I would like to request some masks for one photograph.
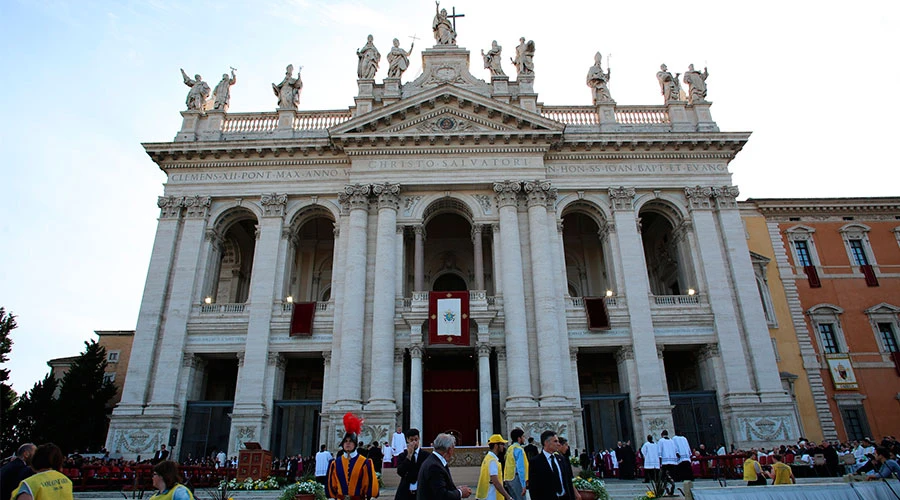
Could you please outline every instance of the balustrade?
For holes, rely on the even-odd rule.
[[[695,294],[696,295],[652,295],[654,304],[660,306],[672,306],[695,305],[700,305],[700,296]]]
[[[620,106],[615,108],[615,114],[617,123],[631,125],[642,125],[669,124],[670,121],[667,109],[663,106],[656,107],[642,106]]]
[[[238,314],[245,313],[246,303],[215,303],[213,304],[200,304],[200,313],[203,314],[225,313]]]
[[[277,113],[268,113],[264,114],[258,113],[228,113],[225,118],[222,129],[222,133],[243,133],[266,132],[274,131],[277,127],[278,118]]]

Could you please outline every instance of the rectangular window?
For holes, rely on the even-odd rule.
[[[107,372],[109,373],[104,373],[103,380],[104,383],[114,383],[116,374],[113,372]]]
[[[821,339],[823,351],[827,354],[832,354],[840,352],[837,341],[833,323],[823,323],[818,325]]]
[[[798,260],[798,265],[802,267],[807,267],[812,265],[808,246],[806,241],[800,240],[794,241],[797,256]]]
[[[841,413],[843,418],[848,440],[861,440],[869,435],[869,429],[864,408],[860,406],[841,407]]]
[[[862,240],[856,239],[849,239],[849,244],[852,256],[853,256],[854,264],[858,266],[864,266],[869,264],[862,244]]]
[[[119,351],[109,351],[108,353],[107,362],[112,363],[117,363],[119,360]]]
[[[881,335],[883,345],[886,352],[891,352],[893,353],[900,352],[893,326],[891,323],[878,323],[878,328]]]

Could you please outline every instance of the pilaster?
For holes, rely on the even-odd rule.
[[[393,382],[394,366],[385,361],[394,359],[394,329],[396,257],[396,223],[400,189],[399,184],[384,183],[372,185],[373,194],[377,197],[378,215],[377,223],[372,330],[371,367],[372,371],[369,402],[366,407],[366,411],[396,411],[396,406],[393,396]]]
[[[491,346],[486,343],[479,343],[476,349],[478,357],[479,407],[480,421],[478,442],[484,444],[487,440],[487,436],[493,435],[493,427],[492,410],[490,360]]]
[[[410,345],[409,350],[411,360],[410,367],[410,428],[422,429],[423,419],[423,373],[422,358],[424,351],[422,343],[415,343]],[[417,330],[421,338],[421,325],[414,325],[413,331]]]

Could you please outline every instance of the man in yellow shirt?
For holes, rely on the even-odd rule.
[[[528,473],[529,463],[523,445],[525,440],[524,435],[524,430],[517,428],[511,431],[510,435],[512,443],[509,447],[504,466],[504,485],[514,500],[524,500],[525,498],[529,477]]]
[[[32,459],[32,467],[37,473],[21,481],[16,489],[12,491],[11,500],[73,500],[73,490],[72,483],[66,476],[54,469],[60,469],[63,462],[63,455],[59,447],[51,443],[39,446],[36,450]]]
[[[499,457],[504,453],[506,441],[500,434],[495,434],[490,437],[488,441],[489,450],[482,462],[479,479],[475,495],[478,500],[498,500],[502,498],[505,500],[512,500],[512,498],[505,488],[500,479],[503,475]]]
[[[755,450],[752,450],[746,454],[746,459],[743,464],[743,479],[747,482],[747,486],[766,485],[766,479],[762,472],[761,466],[756,459],[757,454]]]
[[[772,476],[774,479],[773,485],[789,484],[793,484],[796,482],[792,471],[790,467],[782,461],[783,458],[781,454],[775,454],[774,457],[775,462],[772,466]]]

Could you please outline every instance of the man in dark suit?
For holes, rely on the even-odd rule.
[[[160,449],[154,454],[153,463],[155,464],[168,459],[169,452],[166,448],[166,444],[161,444]]]
[[[469,497],[473,491],[467,486],[457,487],[453,481],[447,463],[453,456],[455,445],[455,438],[451,435],[442,433],[437,436],[433,443],[434,452],[421,464],[417,480],[417,491],[416,496],[417,500],[458,500]]]
[[[14,489],[16,489],[21,481],[35,474],[30,466],[31,460],[37,447],[31,443],[25,443],[18,448],[15,458],[0,469],[0,500],[9,500]]]
[[[418,429],[408,429],[405,434],[407,446],[404,451],[397,450],[398,455],[397,472],[401,479],[395,495],[395,500],[415,500],[418,486],[417,482],[420,467],[431,454],[427,451],[419,449],[420,437]]]
[[[556,432],[547,430],[541,434],[542,450],[529,461],[529,491],[532,500],[575,500],[571,476],[561,464],[559,455],[556,454],[559,447],[559,440]]]

